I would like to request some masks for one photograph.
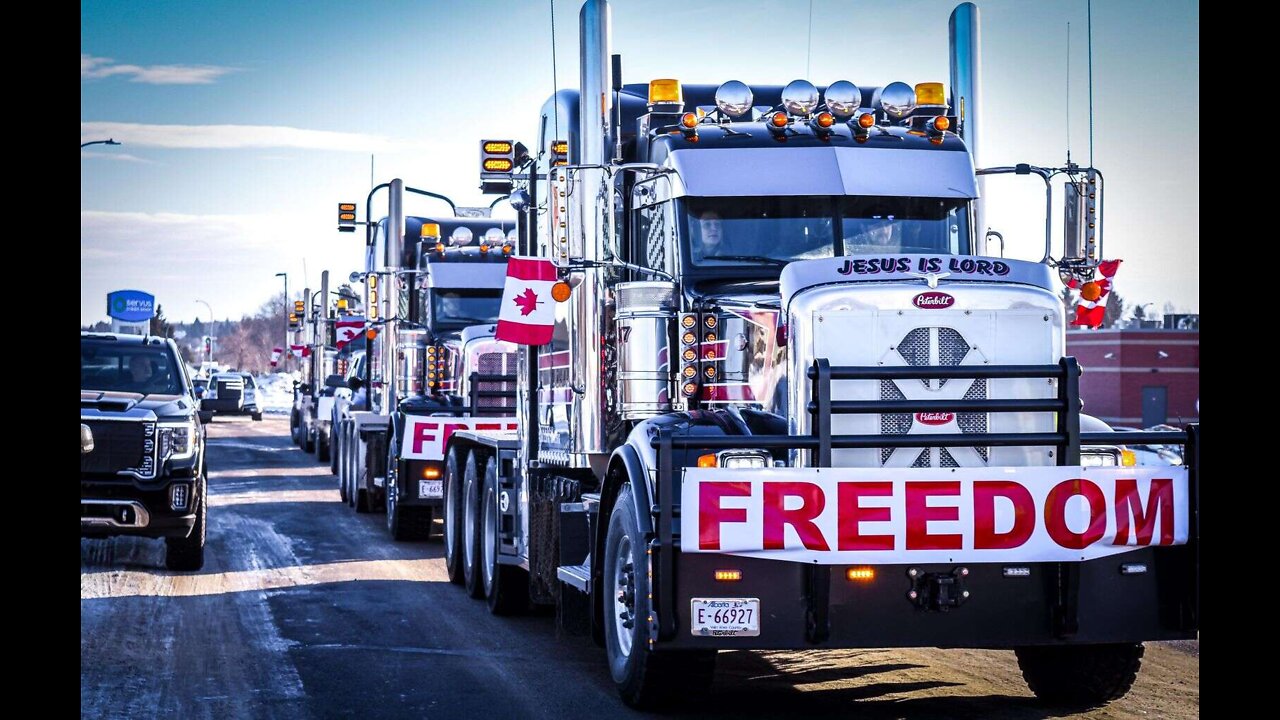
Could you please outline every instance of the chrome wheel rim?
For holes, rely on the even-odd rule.
[[[619,541],[614,556],[615,579],[612,597],[612,610],[619,654],[624,658],[629,657],[632,647],[632,630],[636,622],[635,609],[636,601],[634,567],[631,555],[631,543],[629,537],[624,536]]]

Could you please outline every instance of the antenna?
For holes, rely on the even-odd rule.
[[[552,100],[554,128],[551,140],[554,142],[560,140],[560,128],[558,120],[558,103],[556,97],[558,90],[557,67],[556,61],[557,49],[555,35],[555,15],[554,0],[550,0],[551,14],[551,31],[553,82]],[[539,155],[541,155],[545,148],[539,147]],[[565,140],[569,140],[566,134]]]
[[[1087,0],[1087,6],[1088,12],[1087,17],[1088,25],[1087,29],[1088,41],[1088,83],[1089,105],[1089,166],[1094,168],[1093,153],[1094,144],[1093,135],[1094,118],[1093,105],[1092,57],[1092,34],[1091,11],[1091,0]]]
[[[813,0],[809,0],[809,8],[808,31],[806,53],[806,69],[804,77],[807,79],[811,78],[810,66],[811,60],[811,54],[813,18]]]
[[[1071,99],[1070,90],[1070,23],[1068,20],[1066,35],[1067,40],[1066,47],[1066,153],[1067,165],[1071,166],[1071,126],[1070,103]]]

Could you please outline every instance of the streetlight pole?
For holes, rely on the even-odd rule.
[[[205,300],[196,299],[195,302],[202,304],[209,310],[210,324],[209,334],[211,338],[213,334],[213,324],[215,321],[211,307]],[[207,356],[205,358],[206,361],[212,360],[213,347],[209,347]]]
[[[83,148],[88,146],[97,144],[114,145],[121,145],[122,143],[118,142],[113,139],[109,139],[105,140],[97,140],[84,143],[80,146]]]
[[[288,283],[287,272],[280,272],[275,274],[276,277],[282,277],[284,281],[284,342],[280,361],[282,370],[286,367],[287,360],[290,354],[289,339],[289,322],[288,318],[289,312]]]

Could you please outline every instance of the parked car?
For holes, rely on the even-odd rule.
[[[211,422],[214,414],[229,415],[250,415],[254,421],[261,421],[262,414],[258,404],[256,382],[250,373],[230,371],[213,374],[201,400],[202,419],[206,422]]]
[[[174,340],[156,337],[81,332],[81,420],[82,424],[81,519],[82,538],[128,535],[166,539],[166,567],[175,570],[198,570],[203,566],[206,531],[206,471],[204,461],[205,434],[193,386]]]

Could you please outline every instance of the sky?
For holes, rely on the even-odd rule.
[[[373,3],[281,0],[81,0],[81,142],[113,138],[123,144],[81,149],[81,322],[106,320],[105,295],[120,288],[152,292],[169,320],[239,319],[281,291],[284,271],[293,297],[305,286],[318,289],[322,269],[339,283],[362,264],[363,235],[336,232],[336,203],[363,202],[371,186],[397,177],[471,207],[492,202],[478,191],[477,149],[480,138],[510,138],[533,144],[540,107],[555,87],[578,86],[577,0],[379,0]],[[1197,112],[1169,119],[1198,90],[1199,3],[1193,0],[1099,0],[1093,4],[1093,163],[1105,174],[1104,255],[1125,260],[1113,287],[1130,304],[1173,305],[1180,313],[1199,311],[1199,125]],[[649,0],[612,0],[612,51],[622,54],[625,83],[668,77],[691,83],[783,84],[801,77],[821,86],[842,78],[864,86],[948,80],[947,20],[954,0],[694,0],[657,6]],[[984,123],[980,165],[1058,165],[1091,161],[1086,0],[980,0]],[[1023,176],[991,179],[985,188],[989,225],[1005,235],[1008,257],[1039,259],[1044,239],[1044,186]],[[442,203],[409,196],[408,213],[440,213]],[[375,203],[375,218],[385,214],[385,192]]]

